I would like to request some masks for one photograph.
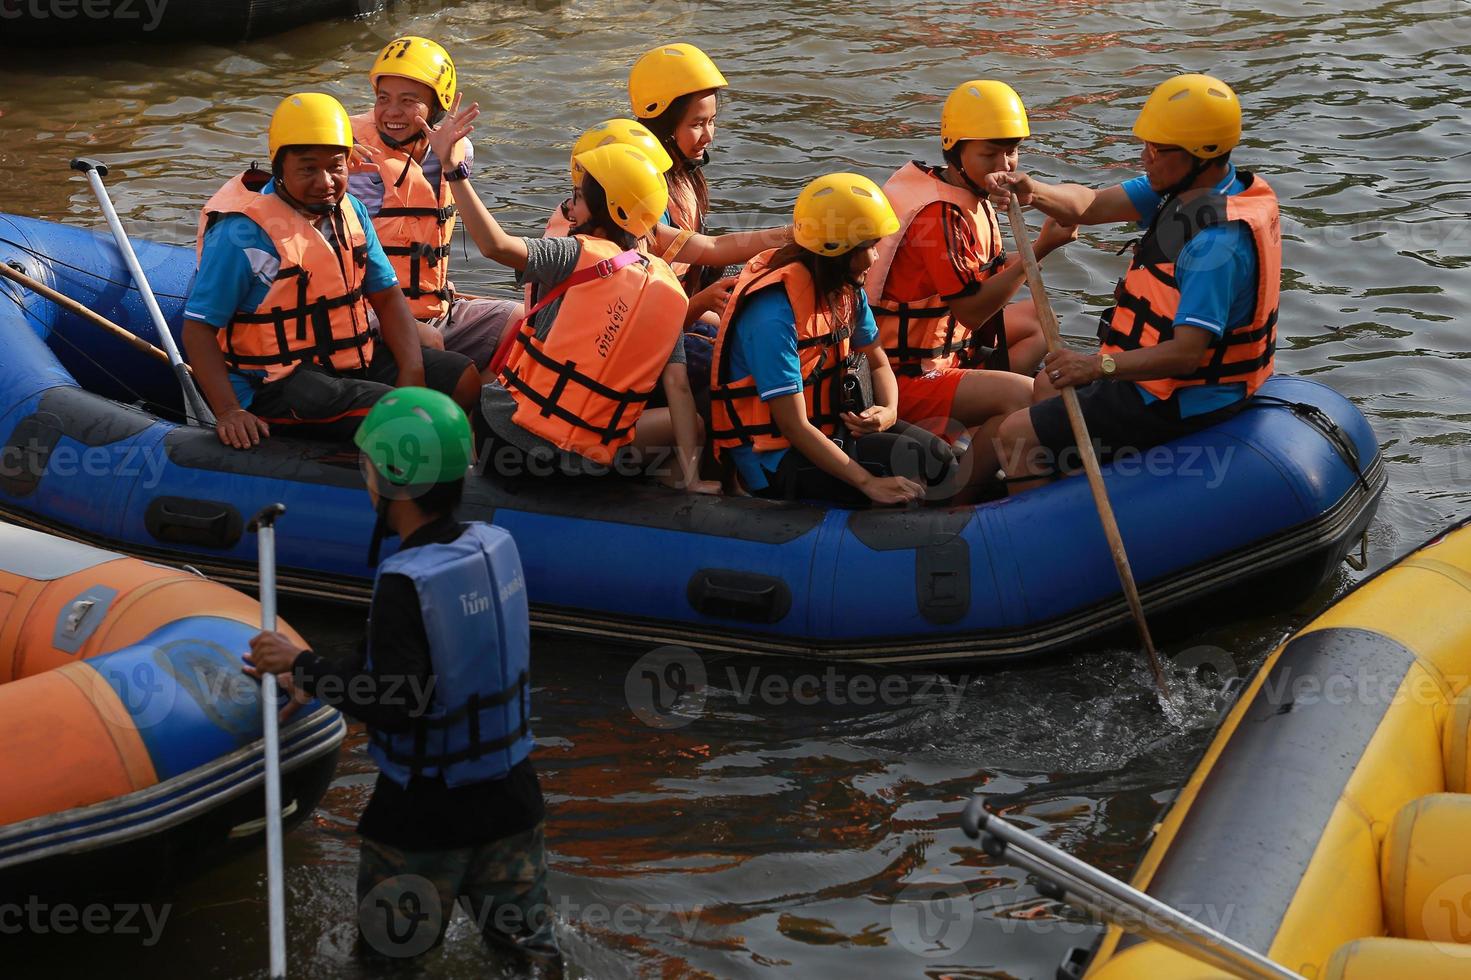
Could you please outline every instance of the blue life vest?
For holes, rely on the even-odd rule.
[[[414,775],[441,776],[451,788],[503,777],[530,754],[529,615],[524,576],[516,545],[508,532],[474,521],[453,542],[429,544],[400,551],[380,564],[377,575],[398,574],[412,579],[418,595],[430,651],[433,676],[431,706],[408,733],[388,733],[369,728],[369,753],[386,775],[403,787]],[[371,671],[373,653],[370,647],[367,660]]]

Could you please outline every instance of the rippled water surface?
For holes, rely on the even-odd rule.
[[[1370,417],[1387,455],[1390,484],[1369,538],[1376,566],[1471,508],[1471,405],[1467,402],[1468,184],[1471,17],[1463,1],[1306,3],[913,3],[909,4],[540,2],[406,3],[372,21],[323,25],[233,48],[186,46],[6,54],[0,89],[0,209],[95,225],[95,203],[65,162],[81,152],[108,161],[117,208],[137,234],[188,241],[199,205],[222,181],[264,153],[264,126],[278,98],[298,89],[328,89],[355,111],[368,106],[366,69],[378,47],[401,32],[433,35],[454,53],[465,90],[482,105],[478,185],[510,228],[534,234],[564,192],[567,145],[587,124],[625,112],[625,72],[639,53],[660,40],[687,39],[711,52],[731,81],[711,170],[717,226],[780,221],[803,182],[828,169],[855,169],[880,180],[909,157],[938,157],[935,134],[942,97],[966,77],[1003,77],[1021,91],[1034,121],[1022,166],[1052,178],[1101,183],[1131,176],[1137,150],[1127,130],[1147,89],[1177,69],[1211,71],[1235,85],[1247,110],[1247,137],[1235,160],[1268,176],[1282,200],[1286,261],[1278,370],[1314,376],[1350,396]],[[705,709],[686,726],[662,731],[639,722],[624,693],[634,653],[543,641],[535,649],[537,760],[550,804],[548,840],[561,937],[575,971],[592,976],[1048,976],[1067,947],[1090,941],[1092,929],[1037,898],[1018,871],[993,863],[958,832],[956,815],[971,790],[1018,794],[1016,820],[1117,874],[1130,871],[1154,816],[1190,768],[1216,717],[1212,691],[1192,689],[1188,722],[1178,729],[1161,719],[1133,652],[1103,649],[1023,670],[902,678],[878,697],[885,675],[824,677],[822,667],[708,658]],[[297,976],[369,975],[350,957],[355,818],[371,790],[372,772],[357,728],[324,806],[288,840],[291,961]],[[259,857],[185,885],[159,945],[108,952],[110,973],[174,977],[251,976],[266,961]],[[1047,275],[1067,333],[1085,334],[1124,262],[1114,255],[1127,230],[1104,227],[1049,261]],[[1201,633],[1170,647],[1220,646],[1245,670],[1353,580],[1347,570],[1300,608]],[[476,978],[488,970],[470,925],[461,919],[428,975]],[[334,608],[291,607],[287,612],[321,648],[347,644],[361,625]],[[949,925],[917,916],[917,902],[945,887],[968,912]],[[91,944],[63,946],[47,972],[78,977],[99,966]],[[504,273],[457,255],[462,286],[506,286]],[[823,704],[803,705],[791,696],[817,687]]]

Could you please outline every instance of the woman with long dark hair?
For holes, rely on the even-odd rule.
[[[742,271],[722,319],[712,369],[710,438],[718,458],[734,467],[745,489],[758,496],[777,498],[817,498],[848,506],[911,503],[950,480],[956,458],[941,439],[897,419],[898,391],[861,284],[874,258],[876,241],[898,230],[898,219],[877,185],[862,176],[840,172],[817,179],[804,189],[795,206],[794,243],[756,256]],[[872,387],[861,382],[865,367]]]
[[[720,90],[729,83],[707,55],[691,44],[677,43],[654,48],[637,60],[629,75],[629,97],[634,114],[657,137],[673,161],[667,176],[670,198],[665,223],[692,234],[703,234],[709,207],[709,190],[704,171],[715,136]],[[675,262],[673,266],[692,296],[707,283],[704,267]],[[678,249],[665,256],[672,260]]]

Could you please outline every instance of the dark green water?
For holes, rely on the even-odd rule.
[[[731,228],[782,220],[800,186],[824,170],[854,169],[881,180],[909,157],[938,155],[934,136],[943,95],[966,77],[1003,77],[1024,95],[1034,123],[1021,165],[1051,178],[1101,183],[1133,175],[1132,115],[1151,86],[1178,69],[1211,71],[1235,85],[1247,110],[1247,137],[1235,160],[1266,175],[1282,198],[1286,261],[1278,370],[1317,377],[1351,397],[1372,420],[1387,457],[1390,485],[1369,537],[1376,566],[1471,509],[1471,407],[1465,398],[1471,233],[1467,97],[1471,14],[1463,0],[1324,3],[1083,3],[733,4],[577,2],[407,4],[371,22],[318,26],[232,49],[197,46],[7,55],[0,88],[0,209],[96,225],[95,203],[64,166],[78,152],[109,161],[117,209],[137,233],[183,242],[207,194],[264,150],[263,128],[277,100],[292,91],[322,87],[356,111],[368,104],[366,68],[378,47],[401,32],[434,35],[456,56],[463,87],[485,110],[477,137],[481,189],[510,228],[534,234],[564,192],[567,146],[587,124],[624,112],[627,66],[658,40],[691,40],[710,52],[731,80],[711,171],[717,222]],[[1092,933],[1036,898],[1017,870],[993,864],[958,832],[956,815],[971,790],[1031,793],[1014,813],[1026,827],[1120,875],[1129,872],[1158,809],[1187,773],[1215,720],[1211,692],[1195,688],[1183,730],[1163,722],[1133,652],[1103,649],[1025,669],[949,678],[948,690],[904,675],[885,702],[849,674],[828,685],[821,668],[708,658],[706,708],[690,725],[666,731],[642,724],[624,693],[634,654],[562,641],[535,647],[537,761],[550,804],[549,841],[560,936],[576,971],[589,976],[1050,976],[1060,954]],[[48,975],[261,976],[265,960],[262,861],[253,857],[184,886],[156,947],[79,937],[59,946]],[[291,965],[295,976],[369,976],[350,958],[355,821],[373,778],[357,732],[322,809],[288,840]],[[1084,335],[1120,270],[1124,228],[1095,228],[1047,264],[1064,331]],[[1357,577],[1346,570],[1302,607],[1203,631],[1168,648],[1219,647],[1244,671]],[[463,918],[426,972],[437,977],[483,977],[490,968]],[[286,613],[320,646],[348,644],[362,624],[333,607],[289,608]],[[457,257],[462,286],[506,286],[499,269]],[[943,922],[917,900],[936,881],[956,895]],[[824,692],[815,706],[786,696],[807,675]]]

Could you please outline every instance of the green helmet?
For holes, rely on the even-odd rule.
[[[460,407],[447,395],[425,388],[405,387],[392,390],[375,404],[357,431],[354,441],[365,459],[388,486],[407,489],[464,479],[472,457],[472,440],[469,422]]]

